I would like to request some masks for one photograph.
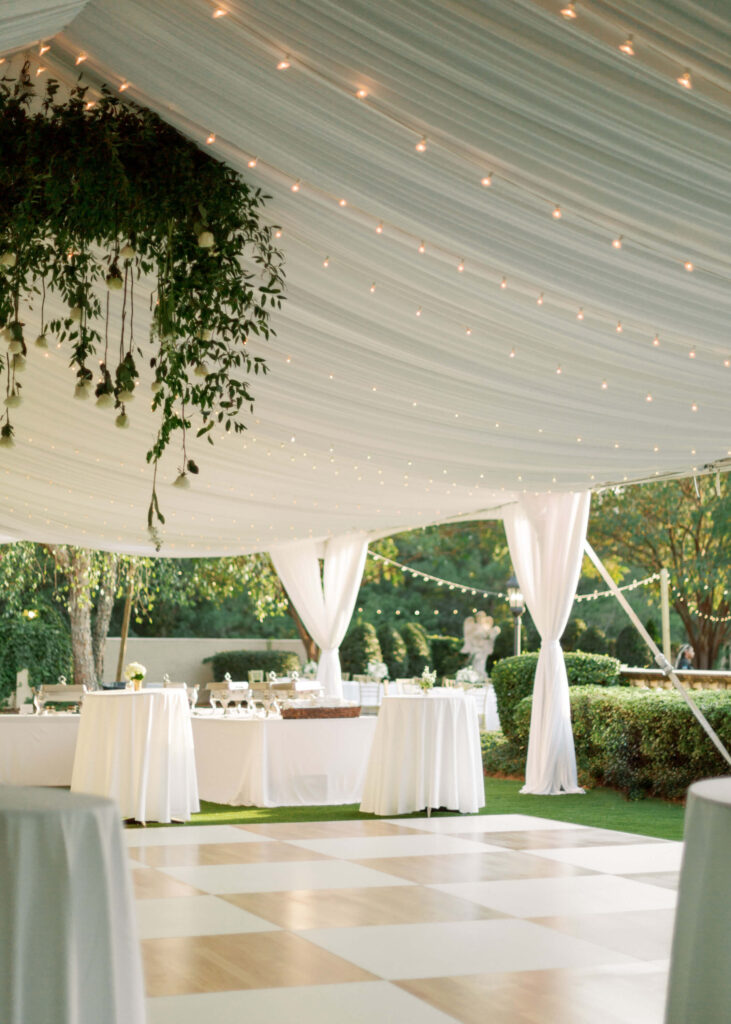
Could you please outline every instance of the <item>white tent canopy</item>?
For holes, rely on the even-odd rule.
[[[312,0],[226,0],[221,18],[207,0],[90,0],[86,3],[0,1],[0,49],[6,52],[53,37],[42,64],[70,83],[79,52],[89,82],[131,83],[127,96],[152,108],[201,144],[214,131],[213,153],[272,194],[267,215],[282,226],[289,299],[275,320],[276,340],[252,343],[270,362],[271,374],[254,385],[256,403],[249,433],[199,448],[200,476],[188,493],[171,488],[180,457],[172,450],[162,465],[161,502],[168,515],[163,554],[207,555],[266,549],[289,540],[361,531],[384,533],[446,519],[498,515],[524,491],[580,491],[607,483],[692,472],[729,455],[731,160],[729,132],[731,12],[708,4],[586,0],[569,23],[549,0],[404,0],[390,4]],[[24,405],[15,416],[17,448],[0,452],[0,535],[144,552],[152,549],[144,526],[151,476],[143,456],[156,427],[142,396],[130,408],[131,430],[115,430],[112,417],[88,403],[69,401],[74,385],[63,351],[29,352]],[[633,33],[634,58],[617,49]],[[675,80],[689,69],[692,90]]]

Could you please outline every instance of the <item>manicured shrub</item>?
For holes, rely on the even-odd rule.
[[[579,646],[579,637],[587,628],[586,622],[580,618],[571,618],[568,623],[561,637],[561,646],[565,652],[576,650]]]
[[[702,778],[725,775],[728,767],[679,694],[673,691],[620,687],[583,686],[570,689],[570,698],[579,781],[610,786],[625,792],[630,798],[657,796],[673,799],[683,797],[689,785]],[[731,693],[724,691],[693,691],[694,699],[727,748],[731,747]],[[532,698],[527,696],[519,705],[514,714],[514,750],[524,757],[527,749]]]
[[[73,682],[73,664],[69,631],[60,615],[53,608],[43,607],[36,618],[30,619],[19,615],[0,619],[0,705],[15,692],[16,674],[23,669],[28,669],[30,686],[37,686],[41,684],[56,683],[59,675],[64,675],[69,683]]]
[[[483,769],[486,774],[495,775],[522,776],[525,769],[525,754],[517,749],[501,732],[480,732]]]
[[[513,715],[521,700],[531,694],[539,655],[535,651],[514,657],[503,659],[492,668],[491,678],[497,699],[499,715],[503,733],[511,740],[515,739]],[[618,682],[619,662],[608,656],[575,651],[564,653],[569,686],[596,684],[601,685],[614,685]]]
[[[469,659],[469,655],[460,653],[464,642],[462,638],[444,635],[428,635],[427,639],[431,650],[432,667],[437,673],[440,682],[443,677],[454,678],[458,670],[466,665]]]
[[[286,675],[293,671],[300,671],[301,665],[299,657],[293,652],[272,650],[264,651],[234,650],[221,652],[204,659],[204,663],[211,663],[214,681],[223,681],[225,674],[229,673],[233,681],[247,680],[249,670],[263,670],[266,676],[269,672],[274,671],[279,675]]]
[[[612,644],[604,631],[598,627],[594,626],[587,626],[579,636],[577,644],[577,649],[584,652],[598,654],[612,654]]]
[[[425,630],[420,624],[412,622],[404,625],[402,629],[402,635],[406,645],[408,654],[408,676],[420,676],[425,667],[431,667],[431,651]]]
[[[615,653],[620,662],[630,667],[646,667],[654,664],[654,659],[646,644],[633,625],[628,623],[617,635],[615,645]]]
[[[368,662],[379,662],[383,661],[382,653],[375,628],[370,622],[355,622],[349,629],[340,647],[340,655],[341,667],[344,672],[352,674],[366,674]]]
[[[400,632],[384,621],[377,629],[377,636],[380,646],[383,660],[388,667],[390,679],[394,679],[407,676],[408,670],[408,653],[405,642]]]

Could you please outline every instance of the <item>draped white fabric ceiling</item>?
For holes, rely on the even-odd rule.
[[[222,18],[206,0],[90,0],[53,42],[42,63],[71,82],[78,53],[91,82],[131,83],[127,96],[149,106],[200,143],[213,131],[212,153],[273,195],[268,210],[287,256],[288,302],[276,319],[277,339],[253,344],[268,357],[272,373],[255,385],[256,405],[249,433],[200,450],[201,474],[190,493],[161,486],[162,509],[170,513],[163,554],[205,554],[262,549],[286,540],[363,529],[382,533],[457,516],[496,514],[522,490],[581,490],[604,483],[689,472],[729,456],[731,264],[730,7],[686,0],[583,0],[569,22],[549,0],[398,0],[224,0]],[[61,349],[45,360],[30,352],[25,403],[16,416],[17,447],[0,455],[0,534],[143,551],[150,475],[143,456],[154,427],[139,398],[130,410],[133,428],[123,433],[92,403],[70,402],[73,383]],[[0,2],[0,48],[8,50],[55,33],[80,4]],[[172,483],[179,459],[171,451],[162,468]],[[634,57],[617,49],[632,32]],[[692,90],[675,81],[689,69]]]

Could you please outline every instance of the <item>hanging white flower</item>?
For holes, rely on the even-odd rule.
[[[127,429],[129,425],[129,418],[126,413],[122,412],[116,417],[115,422],[115,426],[121,429]]]
[[[180,473],[172,485],[180,489],[190,489],[190,481],[188,475],[185,473]]]
[[[197,242],[199,247],[206,249],[210,249],[214,246],[215,242],[214,236],[212,232],[205,230],[199,234]]]
[[[97,397],[96,406],[100,408],[108,408],[114,405],[115,400],[114,395],[110,392],[103,392]]]
[[[17,257],[15,253],[10,250],[0,254],[0,266],[11,268],[15,267],[17,261]]]
[[[69,319],[75,322],[79,322],[82,317],[82,311],[81,307],[77,306],[69,307]]]
[[[120,251],[120,257],[124,259],[132,259],[137,254],[134,248],[131,244],[127,243]]]
[[[43,333],[37,336],[35,340],[35,346],[42,349],[47,349],[48,347],[47,336]]]

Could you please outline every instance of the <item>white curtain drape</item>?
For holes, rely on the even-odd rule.
[[[587,528],[590,500],[589,492],[525,495],[506,512],[504,522],[513,565],[527,605],[542,641],[535,679],[525,784],[522,793],[549,794],[584,792],[578,787],[573,737],[571,726],[568,682],[560,638],[567,623],[579,577]]]
[[[309,540],[294,542],[272,548],[270,555],[281,581],[305,626],[321,650],[318,672],[318,679],[324,686],[328,696],[342,696],[342,681],[339,654],[339,647],[350,622],[361,581],[367,552],[368,540],[364,533],[339,535],[324,542]],[[321,572],[320,557],[325,561]]]

